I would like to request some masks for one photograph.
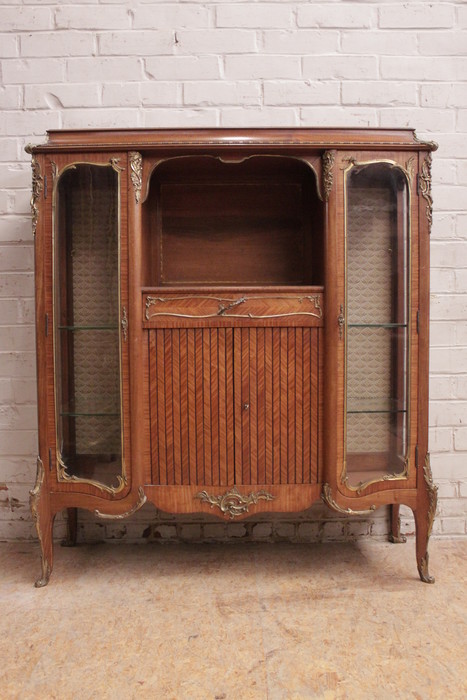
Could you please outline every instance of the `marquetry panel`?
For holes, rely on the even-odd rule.
[[[283,289],[265,293],[254,290],[238,292],[220,289],[208,292],[181,292],[177,290],[162,290],[160,288],[143,292],[143,323],[145,328],[228,327],[233,325],[247,327],[283,325],[298,327],[307,326],[323,326],[323,294],[322,287],[313,287],[291,292]]]
[[[235,454],[236,482],[246,484],[287,484],[314,483],[317,478],[318,464],[319,426],[318,422],[320,401],[318,375],[320,330],[311,328],[238,328],[234,329],[235,434]]]
[[[211,485],[225,485],[234,483],[233,406],[233,386],[232,329],[160,329],[149,332],[150,406],[152,480],[153,484],[183,485],[198,484]]]
[[[274,328],[186,329],[157,329],[149,332],[149,355],[152,483],[173,485],[276,484],[316,483],[318,470],[320,393],[319,378],[319,354],[320,332],[317,328]]]

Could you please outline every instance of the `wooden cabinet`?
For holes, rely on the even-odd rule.
[[[39,428],[37,483],[31,493],[31,506],[42,548],[42,574],[36,586],[47,584],[52,566],[52,526],[56,512],[68,508],[70,542],[76,538],[76,508],[92,509],[100,518],[124,518],[149,500],[160,509],[174,513],[207,512],[232,520],[263,512],[298,512],[321,497],[328,506],[350,517],[392,505],[392,541],[402,541],[398,520],[399,504],[406,504],[415,512],[417,565],[422,580],[429,582],[427,545],[436,507],[436,488],[432,482],[428,451],[428,305],[429,231],[431,223],[431,143],[420,142],[410,130],[279,129],[263,130],[50,131],[47,144],[27,148],[33,159],[32,215],[35,237]]]

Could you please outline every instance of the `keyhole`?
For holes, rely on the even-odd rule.
[[[244,402],[246,403],[243,404],[243,408],[245,411],[249,409],[249,403]]]

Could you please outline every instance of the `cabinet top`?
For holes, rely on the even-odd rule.
[[[157,148],[171,149],[186,148],[197,150],[201,148],[239,148],[282,149],[286,148],[327,149],[337,149],[358,148],[372,150],[436,150],[437,143],[419,140],[413,129],[345,128],[273,128],[238,129],[211,128],[207,129],[100,129],[78,130],[48,130],[46,143],[39,145],[28,145],[25,150],[29,153],[35,153],[51,151],[110,150],[141,150]]]

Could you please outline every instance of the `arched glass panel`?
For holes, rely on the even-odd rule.
[[[111,489],[121,485],[122,463],[120,361],[119,336],[119,260],[118,173],[110,166],[76,164],[65,170],[57,184],[55,206],[55,344],[58,458],[60,476],[96,481]]]
[[[346,279],[347,290],[346,311],[346,483],[354,488],[374,480],[400,477],[405,473],[407,462],[409,411],[408,399],[409,333],[409,199],[406,177],[402,171],[388,162],[353,166],[347,174],[346,187]]]

